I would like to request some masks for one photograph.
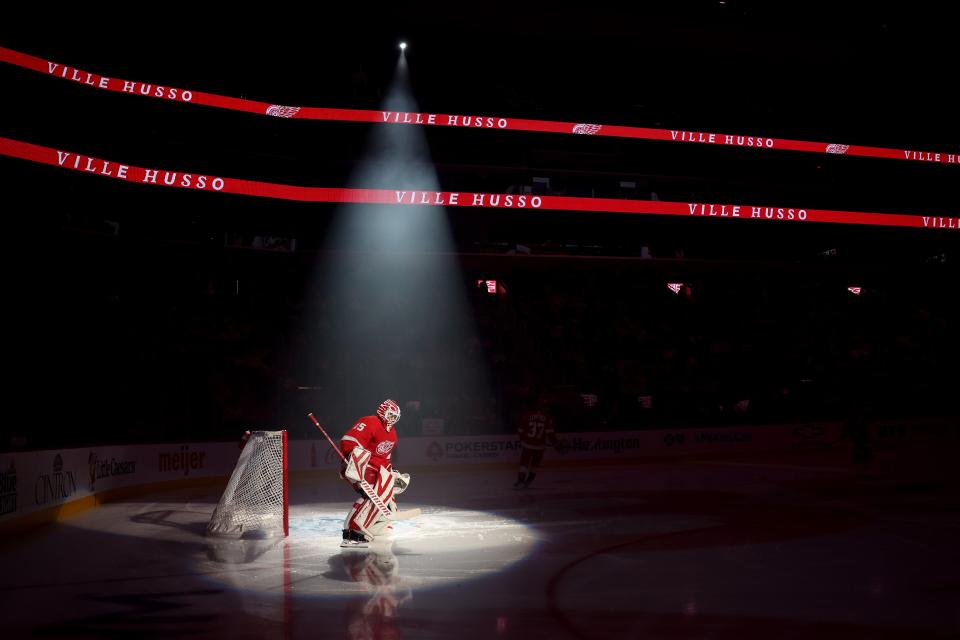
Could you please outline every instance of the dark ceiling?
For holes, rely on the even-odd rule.
[[[413,83],[423,109],[437,112],[500,113],[514,117],[537,117],[704,130],[755,128],[764,135],[808,139],[841,139],[863,144],[956,148],[959,138],[952,107],[958,56],[954,40],[956,21],[947,19],[946,9],[924,11],[918,3],[778,3],[732,1],[636,3],[631,8],[603,9],[601,5],[537,8],[525,3],[392,3],[345,14],[317,6],[309,18],[281,5],[274,11],[210,10],[200,19],[188,12],[100,16],[85,9],[75,19],[22,23],[6,20],[0,29],[4,46],[106,74],[276,102],[325,106],[376,106],[376,91],[390,81],[398,39],[408,39]]]
[[[536,7],[526,3],[395,3],[333,12],[318,4],[308,13],[292,6],[191,10],[156,7],[156,14],[81,9],[39,17],[11,16],[0,25],[0,45],[105,75],[285,104],[377,109],[394,73],[398,40],[407,39],[411,82],[421,110],[708,131],[960,153],[954,97],[958,64],[954,21],[918,3],[806,3],[728,2],[661,2],[616,9],[594,4]],[[732,149],[550,134],[494,133],[436,128],[426,132],[442,186],[466,190],[499,190],[535,176],[550,176],[553,185],[614,185],[630,179],[664,199],[756,202],[824,208],[957,215],[957,167],[874,159]],[[371,128],[365,125],[286,121],[101,92],[2,64],[0,77],[11,100],[3,100],[0,135],[145,166],[181,168],[188,157],[191,169],[236,177],[318,186],[342,186],[358,159]],[[143,190],[3,161],[12,186],[57,179],[69,194],[121,209],[140,199]],[[293,227],[291,206],[244,202],[230,196],[211,208],[240,210]],[[151,194],[151,201],[195,203],[191,194]]]

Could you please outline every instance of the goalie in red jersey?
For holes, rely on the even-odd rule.
[[[559,448],[560,444],[555,433],[553,419],[549,412],[549,400],[544,396],[539,396],[536,409],[524,412],[521,416],[518,423],[518,431],[522,449],[518,479],[514,485],[517,489],[529,487],[536,476],[537,470],[542,460],[546,446]]]
[[[340,449],[346,459],[341,475],[353,483],[359,495],[345,519],[341,547],[363,547],[379,536],[390,535],[393,525],[389,519],[385,518],[359,486],[360,480],[365,480],[383,503],[392,511],[396,512],[396,502],[394,496],[403,492],[409,486],[410,476],[393,471],[390,459],[398,440],[394,426],[401,416],[399,405],[393,400],[387,399],[380,404],[375,415],[359,418],[340,440]]]

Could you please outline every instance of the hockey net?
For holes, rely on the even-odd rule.
[[[288,534],[287,431],[253,431],[246,443],[227,486],[212,516],[207,528],[207,535],[234,537],[267,537]]]

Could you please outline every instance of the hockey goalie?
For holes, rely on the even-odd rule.
[[[393,514],[398,513],[395,496],[401,494],[409,485],[411,476],[392,470],[391,457],[396,448],[398,438],[395,426],[401,414],[398,404],[393,400],[387,399],[380,404],[375,414],[358,419],[340,440],[340,449],[345,459],[340,475],[351,483],[358,495],[346,517],[343,529],[342,547],[365,547],[375,539],[389,537],[393,530],[392,518],[385,516],[382,509],[374,503],[375,498]],[[365,481],[375,495],[373,499],[361,488],[361,481]]]

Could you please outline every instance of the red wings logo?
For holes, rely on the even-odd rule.
[[[383,441],[378,444],[376,448],[376,453],[381,456],[389,454],[393,447],[394,447],[394,443],[390,441]]]
[[[850,145],[836,144],[831,144],[826,147],[826,153],[835,154],[845,154],[848,150]]]
[[[601,129],[603,125],[580,123],[582,124],[576,124],[571,131],[575,134],[594,135],[598,133]]]
[[[267,108],[265,113],[272,116],[286,118],[292,118],[300,111],[300,107],[293,107],[277,105],[272,105]]]

